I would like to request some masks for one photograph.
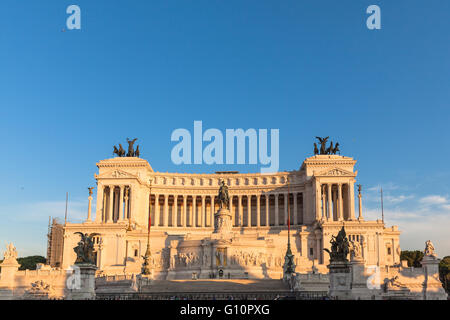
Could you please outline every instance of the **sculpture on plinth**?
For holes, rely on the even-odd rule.
[[[56,297],[55,291],[53,287],[49,284],[43,281],[43,280],[39,280],[32,283],[31,282],[31,287],[25,291],[23,298],[27,300],[40,300],[55,299]]]
[[[437,257],[436,252],[435,254],[435,249],[431,241],[432,240],[427,240],[425,244],[424,256],[428,256]]]
[[[358,260],[362,260],[362,251],[361,244],[357,241],[350,240],[349,243],[349,247],[351,259],[353,261]]]
[[[317,145],[318,144],[314,143],[314,154],[317,155],[317,154],[324,155],[334,155],[340,152],[339,145],[339,143],[336,143],[333,147],[333,143],[331,140],[329,147],[327,147],[327,144],[329,137],[321,138],[323,137],[317,137],[315,138],[319,140],[320,146],[320,151],[317,147]]]
[[[228,187],[222,179],[218,195],[219,210],[214,216],[214,233],[227,233],[231,232],[232,228],[231,218],[231,214],[228,209],[229,204],[229,200]]]
[[[221,183],[219,190],[218,199],[219,204],[219,208],[224,208],[222,207],[228,208],[229,203],[229,199],[228,186],[226,185],[224,180],[222,180]]]
[[[129,140],[129,138],[127,138],[128,148],[128,150],[127,154],[121,144],[119,144],[119,148],[118,148],[115,146],[113,146],[114,150],[113,149],[113,154],[115,154],[119,157],[139,157],[140,155],[139,144],[136,148],[136,150],[134,150],[134,144],[138,139],[136,138],[132,140]]]
[[[329,253],[330,257],[330,262],[348,262],[347,256],[348,256],[350,244],[349,243],[344,227],[342,227],[337,236],[332,236],[331,241],[330,239],[331,247],[331,252],[329,249],[325,248],[324,250]]]
[[[225,253],[223,248],[221,249],[218,248],[216,252],[216,265],[219,267],[223,267],[225,264]]]
[[[7,249],[4,253],[4,258],[3,263],[9,263],[14,262],[12,263],[17,263],[17,260],[18,254],[16,249],[12,243],[10,243],[7,245]]]
[[[79,232],[75,232],[75,234],[79,234],[81,237],[81,239],[76,247],[74,247],[74,251],[77,256],[75,264],[89,264],[94,265],[96,264],[94,250],[94,239],[93,241],[94,236],[99,235],[98,233],[93,233],[89,235],[86,233]]]

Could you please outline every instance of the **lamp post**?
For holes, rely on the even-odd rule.
[[[150,259],[151,255],[150,246],[150,239],[151,219],[151,195],[152,179],[149,179],[149,205],[148,224],[148,228],[147,247],[146,252],[144,256],[143,257],[144,260],[141,271],[142,275],[151,275],[151,264]]]
[[[288,217],[287,221],[288,227],[288,237],[287,250],[285,256],[285,262],[283,266],[283,280],[285,281],[289,281],[292,276],[295,272],[295,269],[294,256],[292,253],[290,245],[290,194],[289,181],[289,177],[287,177],[288,197],[288,202],[287,200],[288,208]]]

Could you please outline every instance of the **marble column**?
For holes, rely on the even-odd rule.
[[[200,221],[201,227],[205,227],[206,212],[205,207],[205,197],[203,194],[201,197],[201,213]]]
[[[321,212],[322,214],[321,219],[326,219],[327,217],[327,203],[326,192],[327,184],[322,184],[321,186],[322,204],[322,208]]]
[[[168,227],[168,220],[169,216],[168,211],[168,198],[169,198],[168,194],[165,194],[163,195],[164,199],[164,227]]]
[[[113,201],[114,195],[113,197],[114,191],[114,186],[109,186],[109,204],[107,217],[106,222],[108,223],[112,223],[113,205]]]
[[[275,194],[275,226],[279,226],[279,195],[277,194]]]
[[[362,211],[362,196],[360,192],[358,193],[359,203],[359,215],[358,220],[363,220]]]
[[[182,195],[183,199],[183,211],[181,217],[181,225],[182,227],[186,227],[187,208],[187,197],[186,195]]]
[[[215,196],[213,195],[210,196],[211,202],[210,219],[210,227],[214,227],[214,222],[215,206]]]
[[[114,189],[114,204],[112,220],[113,222],[117,222],[119,214],[119,201],[120,187],[118,191],[115,187]],[[117,214],[117,218],[116,216]]]
[[[265,226],[269,226],[269,204],[270,206],[269,198],[269,194],[266,194],[265,197]]]
[[[338,221],[343,221],[343,204],[342,187],[342,183],[339,183],[338,186]]]
[[[316,220],[320,220],[322,217],[322,205],[321,203],[323,202],[322,189],[323,189],[321,184],[316,181],[316,190],[315,194],[316,216]]]
[[[229,198],[229,209],[230,213],[232,216],[231,220],[232,226],[235,226],[235,215],[233,211],[233,195],[230,195]]]
[[[178,226],[178,195],[175,194],[174,197],[174,203],[173,217],[173,222],[174,220],[173,226],[176,227]]]
[[[294,225],[297,225],[298,223],[298,213],[297,196],[298,192],[294,192],[296,193],[293,193],[293,199],[294,203],[293,208],[294,206],[293,215],[293,221]]]
[[[102,222],[102,212],[104,209],[103,204],[104,192],[104,188],[103,184],[99,183],[98,182],[97,189],[97,200],[96,211],[95,222],[98,223]]]
[[[188,202],[187,207],[187,225],[188,227],[192,227],[193,226],[192,211],[193,203],[192,205],[193,200],[193,196],[189,196],[191,197],[191,201],[190,205]]]
[[[129,191],[127,186],[125,192],[124,198],[125,204],[125,208],[124,212],[125,218],[126,219],[130,220],[128,219],[129,211]]]
[[[260,217],[261,213],[260,206],[260,196],[259,193],[256,197],[257,204],[257,208],[256,211],[257,209],[256,223],[257,227],[260,227]]]
[[[337,188],[332,187],[332,212],[333,212],[331,220],[333,221],[337,221],[337,205],[338,207],[337,200]]]
[[[252,196],[250,195],[248,195],[247,198],[247,209],[248,213],[247,218],[247,227],[251,227],[252,226],[251,223],[251,201]]]
[[[332,185],[333,184],[329,183],[327,185],[328,204],[328,211],[327,220],[332,220],[332,213],[333,215],[332,208]]]
[[[242,227],[243,225],[243,214],[242,199],[242,195],[238,195],[238,220],[237,225]]]
[[[197,227],[198,225],[197,214],[197,210],[196,195],[192,196],[192,225],[193,227]]]
[[[123,221],[124,219],[123,215],[124,213],[124,205],[123,201],[124,195],[124,186],[122,185],[120,186],[119,201],[119,213],[118,218],[119,222]]]
[[[350,211],[349,218],[351,220],[355,220],[355,204],[354,189],[354,185],[353,181],[349,183],[349,193],[348,191],[349,197],[349,207]]]
[[[159,194],[155,194],[155,212],[155,226],[158,227],[160,226],[160,215],[159,198]]]
[[[90,195],[89,194],[88,201],[88,214],[86,222],[92,222],[91,213],[92,207],[92,203],[93,197]]]

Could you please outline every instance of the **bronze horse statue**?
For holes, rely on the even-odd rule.
[[[132,140],[129,140],[127,137],[128,148],[128,152],[126,156],[129,157],[133,157],[134,155],[134,150],[133,146],[136,140],[139,140],[136,138]]]
[[[120,157],[124,157],[125,155],[125,151],[122,146],[123,145],[119,144],[119,148],[118,150],[116,146],[114,146],[114,149],[113,154],[115,154]]]

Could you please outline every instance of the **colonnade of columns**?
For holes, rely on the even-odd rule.
[[[317,186],[316,196],[317,195],[316,201],[317,218],[332,221],[354,220],[354,198],[353,183],[348,184],[346,183],[322,183]]]
[[[308,223],[310,218],[306,218],[306,207],[308,200],[303,192],[292,192],[282,191],[278,192],[247,194],[230,194],[229,209],[232,215],[232,222],[235,227],[287,226],[289,208],[291,225],[297,225]],[[218,211],[219,206],[216,195],[171,194],[152,192],[151,199],[151,220],[153,226],[162,227],[214,227],[214,213]],[[331,221],[355,220],[353,182],[348,183],[316,183],[316,219]],[[131,187],[127,185],[108,185],[98,184],[97,208],[96,222],[113,223],[121,222],[130,219],[132,214],[137,214],[131,212]],[[148,212],[143,214],[147,216]]]
[[[254,227],[287,225],[288,217],[288,207],[290,207],[291,225],[303,224],[303,194],[298,192],[290,193],[285,193],[256,194],[250,195],[230,195],[229,209],[232,215],[232,224],[236,227]],[[219,204],[215,195],[186,195],[182,194],[178,195],[153,193],[151,197],[152,215],[152,226],[163,227],[214,227],[214,214],[219,210]]]
[[[130,218],[131,214],[130,205],[130,200],[131,190],[130,186],[124,185],[100,185],[99,188],[97,198],[97,208],[101,208],[96,217],[96,222],[103,222],[108,223],[121,222],[125,221]]]

